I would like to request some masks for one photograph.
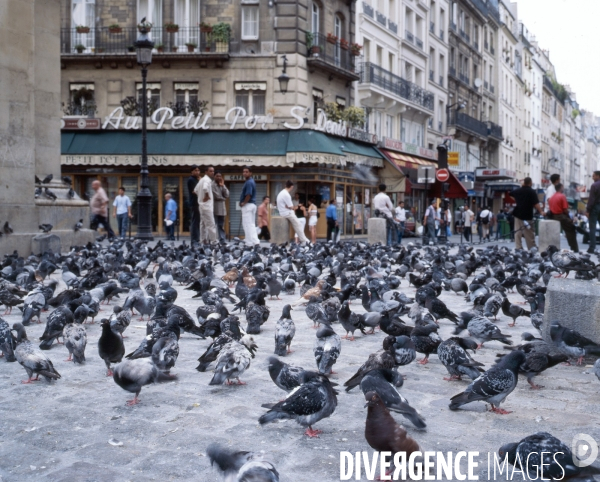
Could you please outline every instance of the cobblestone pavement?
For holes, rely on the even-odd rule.
[[[211,481],[222,480],[205,455],[208,443],[217,442],[244,450],[263,451],[276,465],[284,482],[339,481],[340,450],[353,452],[371,450],[364,438],[365,407],[362,393],[356,390],[338,395],[338,407],[333,415],[315,425],[324,432],[317,440],[303,436],[303,428],[291,420],[260,427],[257,420],[265,410],[260,405],[281,399],[285,394],[272,383],[267,371],[267,359],[274,351],[274,326],[284,305],[299,297],[284,294],[281,301],[267,301],[272,314],[256,339],[260,349],[243,379],[248,385],[209,387],[210,374],[195,371],[196,361],[210,342],[184,333],[180,341],[180,356],[173,372],[179,375],[179,381],[143,388],[138,406],[128,407],[124,402],[132,397],[106,376],[103,361],[96,355],[100,324],[88,324],[87,363],[82,367],[63,361],[69,355],[63,345],[56,345],[47,353],[62,376],[56,383],[21,384],[27,373],[18,363],[7,363],[0,358],[0,481],[5,482],[32,480],[70,481],[184,480]],[[427,431],[417,431],[407,421],[404,425],[425,451],[479,451],[481,465],[475,472],[487,481],[487,454],[502,445],[538,431],[548,431],[569,445],[573,436],[583,431],[600,441],[599,384],[590,367],[557,366],[536,379],[545,389],[533,392],[523,376],[502,407],[515,412],[504,416],[489,413],[483,403],[476,402],[452,413],[448,408],[449,398],[467,387],[467,381],[448,382],[441,379],[448,374],[434,354],[426,366],[411,364],[401,370],[407,377],[401,392],[427,420]],[[342,385],[371,353],[381,348],[383,332],[344,341],[333,379]],[[301,307],[291,313],[298,329],[287,362],[308,368],[316,367],[312,351],[315,332]],[[126,352],[135,350],[145,333],[145,324],[136,316],[126,333]],[[518,318],[516,328],[507,327],[509,319],[500,313],[497,324],[518,342],[521,332],[534,330],[527,318]],[[489,368],[503,345],[491,341],[474,356]],[[456,313],[469,309],[470,305],[452,292],[443,292],[440,298]],[[177,284],[179,297],[176,303],[194,313],[199,301]],[[27,327],[29,338],[35,340],[43,333],[44,323]],[[451,336],[454,324],[442,319],[440,333],[443,339]],[[403,280],[400,290],[412,297],[416,289]],[[3,318],[11,324],[21,320],[16,311]],[[112,312],[112,306],[104,306],[96,321]],[[353,311],[364,312],[359,300],[350,304]],[[521,301],[519,294],[508,294],[513,303]],[[333,326],[343,336],[340,324]],[[397,422],[406,421],[398,415]]]

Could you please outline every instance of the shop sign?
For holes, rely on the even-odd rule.
[[[100,129],[100,119],[96,118],[74,117],[76,118],[65,118],[61,119],[61,129]]]
[[[459,166],[460,162],[460,153],[458,152],[448,152],[448,153],[447,157],[448,165],[453,166]]]
[[[514,179],[516,176],[516,172],[511,170],[505,169],[496,169],[476,168],[476,177],[485,179],[512,178]]]
[[[245,180],[243,174],[226,174],[223,176],[225,181],[239,181],[244,182]],[[266,181],[267,179],[267,175],[259,174],[253,174],[252,176],[255,181]]]
[[[437,151],[432,150],[412,144],[408,143],[398,140],[385,137],[382,142],[382,147],[393,150],[426,158],[437,161],[438,159],[438,155]]]
[[[378,143],[378,139],[376,134],[370,134],[365,131],[353,128],[348,129],[347,137],[356,140],[367,143],[376,144]]]
[[[125,155],[63,155],[61,158],[61,165],[107,165],[130,166],[139,166],[141,163],[141,156]],[[165,166],[169,164],[168,158],[164,156],[156,156],[148,155],[148,164],[152,166]]]

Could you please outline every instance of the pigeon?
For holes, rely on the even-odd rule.
[[[404,323],[397,314],[393,316],[391,316],[389,311],[385,311],[381,313],[379,324],[381,330],[388,335],[396,336],[400,336],[405,335],[409,336],[413,328],[404,324]]]
[[[414,345],[416,351],[425,355],[418,363],[423,365],[428,363],[430,354],[434,354],[437,353],[437,349],[442,340],[437,332],[438,326],[432,322],[426,325],[418,325],[413,328],[410,338]]]
[[[12,333],[10,327],[6,321],[0,318],[0,357],[4,357],[7,362],[15,362],[16,360],[14,353],[14,350],[16,346],[16,339]]]
[[[304,383],[291,392],[283,401],[275,404],[265,404],[261,407],[268,408],[268,412],[262,415],[258,420],[261,425],[272,422],[279,419],[293,419],[302,426],[307,427],[305,433],[309,438],[318,437],[321,431],[312,429],[312,425],[323,419],[328,417],[334,412],[337,405],[337,393],[328,378],[323,375],[319,375]]]
[[[288,392],[298,387],[304,383],[309,379],[318,376],[318,373],[311,371],[307,371],[300,367],[293,366],[285,363],[275,356],[270,356],[268,359],[269,364],[268,366],[269,374],[274,383],[280,388]]]
[[[214,340],[208,347],[198,360],[199,364],[195,369],[201,372],[205,372],[208,367],[212,362],[216,361],[220,352],[223,347],[232,342],[236,341],[233,337],[231,332],[225,331],[218,336]],[[254,351],[251,353],[254,354]]]
[[[64,183],[68,185],[72,185],[72,178],[68,176],[62,176],[61,179],[63,182]]]
[[[393,352],[393,343],[395,342],[395,338],[391,336],[387,336],[383,341],[383,349],[369,355],[367,360],[350,379],[345,382],[346,392],[359,385],[365,374],[374,369],[391,369],[395,367],[395,358]]]
[[[42,191],[41,187],[36,187],[36,188],[34,192],[34,198],[38,200],[42,193]]]
[[[329,325],[321,325],[316,334],[316,339],[313,350],[319,373],[325,375],[334,374],[332,368],[340,354],[341,350],[341,339]]]
[[[585,355],[591,355],[600,356],[600,346],[596,343],[580,334],[579,332],[562,326],[558,322],[554,321],[551,325],[550,333],[552,341],[562,353],[570,357],[577,357],[577,365],[582,365]]]
[[[504,300],[508,300],[498,293],[489,297],[485,302],[483,309],[483,315],[489,318],[489,317],[493,316],[495,320],[499,311],[503,306]]]
[[[41,224],[40,226],[39,224],[39,229],[45,234],[50,233],[53,227],[53,225],[49,224]]]
[[[600,474],[600,469],[591,465],[582,467],[577,464],[577,459],[568,446],[547,432],[539,432],[524,438],[520,442],[504,444],[498,451],[501,461],[506,461],[515,467],[514,471],[522,472],[528,476],[529,480],[536,480],[540,475],[540,470],[542,470],[544,480],[564,480],[573,478],[579,480],[594,480],[591,476]],[[587,476],[591,477],[588,479],[582,479]]]
[[[21,382],[24,384],[28,384],[39,379],[40,374],[49,382],[62,377],[54,367],[51,361],[42,351],[38,349],[28,340],[24,326],[20,322],[13,325],[13,330],[17,333],[16,346],[14,350],[14,354],[18,363],[24,367],[28,375],[29,379]],[[32,379],[35,372],[36,378]]]
[[[512,318],[513,322],[508,324],[509,327],[514,327],[516,323],[516,319],[520,316],[524,316],[529,317],[531,313],[519,306],[511,304],[508,298],[504,298],[501,306],[503,314],[508,317]]]
[[[75,233],[76,232],[83,228],[83,219],[81,219],[75,224],[74,229]]]
[[[285,356],[286,354],[292,353],[291,348],[291,343],[296,331],[295,325],[291,317],[291,305],[288,304],[284,306],[281,317],[277,322],[275,332],[275,354],[279,356]]]
[[[41,184],[47,184],[51,182],[53,178],[53,174],[48,174],[41,182]]]
[[[485,342],[495,340],[507,345],[512,345],[512,341],[508,339],[512,336],[510,335],[504,335],[496,325],[486,318],[481,316],[475,316],[466,324],[466,328],[472,338],[476,340],[478,343],[477,349],[481,348]],[[465,325],[464,320],[461,320],[462,324],[459,324],[454,333],[457,334],[463,330]]]
[[[466,376],[473,380],[479,377],[483,371],[483,364],[474,360],[468,353],[469,349],[475,351],[477,347],[477,343],[468,339],[457,337],[451,337],[441,343],[438,347],[437,353],[438,357],[450,374],[450,378],[443,378],[448,381],[461,380],[461,376]]]
[[[52,200],[56,200],[57,198],[56,194],[47,187],[44,190],[44,194],[47,198]]]
[[[449,407],[451,410],[455,410],[465,404],[475,401],[484,401],[490,403],[494,413],[503,414],[511,413],[498,407],[504,400],[514,389],[518,382],[518,373],[520,365],[524,362],[526,358],[524,353],[520,351],[513,351],[475,380],[471,382],[465,391],[452,397]]]
[[[403,366],[407,365],[411,363],[415,360],[416,356],[416,352],[414,343],[409,336],[402,335],[400,336],[396,336],[393,345],[393,352],[396,366]]]
[[[164,373],[157,368],[152,359],[148,358],[141,358],[139,359],[126,359],[115,366],[113,376],[115,383],[125,390],[135,394],[134,399],[127,401],[127,405],[131,406],[136,404],[140,401],[138,397],[141,391],[142,387],[153,383],[177,380],[177,376]]]
[[[555,245],[550,245],[547,250],[553,265],[560,270],[566,272],[566,277],[568,277],[570,271],[590,271],[594,269],[595,265],[589,258],[568,250],[559,250]]]
[[[397,390],[395,386],[398,373],[388,369],[379,368],[371,370],[365,374],[360,382],[360,388],[365,396],[369,393],[377,393],[389,411],[390,410],[399,413],[409,420],[416,427],[420,429],[426,428],[426,424],[423,418],[419,414]]]
[[[425,300],[425,306],[429,311],[435,318],[436,320],[443,319],[448,319],[457,324],[459,320],[457,315],[448,309],[444,302],[433,296],[429,295]]]
[[[544,387],[538,385],[533,382],[534,377],[549,368],[568,360],[568,356],[562,353],[547,353],[532,351],[525,354],[526,357],[525,362],[520,365],[519,369],[519,373],[526,375],[530,388],[536,390]],[[496,356],[501,359],[507,355],[498,354]]]
[[[4,234],[12,234],[14,231],[9,222],[10,221],[6,221],[3,227],[3,230]]]
[[[3,314],[7,315],[12,313],[12,308],[21,304],[23,304],[23,300],[9,291],[8,290],[0,289],[0,304],[4,305],[6,308]]]
[[[226,482],[279,482],[279,474],[274,465],[255,453],[243,451],[237,451],[222,447],[216,444],[211,444],[207,449],[207,454],[212,465],[216,464],[223,473]]]
[[[272,277],[267,280],[267,289],[271,300],[274,297],[279,300],[280,300],[279,295],[281,292],[283,288],[283,286],[281,282],[277,280],[277,278],[274,274]]]
[[[208,385],[223,385],[221,384],[231,385],[230,379],[237,379],[238,386],[246,384],[240,380],[240,376],[249,368],[251,360],[254,356],[253,351],[258,347],[251,335],[245,335],[239,342],[235,341],[230,342],[221,349],[216,361],[216,366],[213,377]]]
[[[38,346],[43,350],[49,350],[53,344],[54,340],[58,340],[59,337],[63,335],[63,331],[66,326],[74,322],[74,318],[73,314],[69,308],[65,306],[60,306],[52,311],[49,315],[46,321],[46,327],[44,332],[40,339],[43,342]]]
[[[344,301],[338,313],[338,319],[346,332],[344,338],[350,341],[354,341],[354,333],[356,330],[360,330],[362,334],[367,334],[364,330],[364,318],[360,318],[362,317],[356,313],[352,312],[349,307],[348,301]],[[351,334],[351,338],[348,338],[350,334]]]
[[[597,359],[595,363],[594,364],[594,373],[600,382],[600,359]],[[7,357],[7,361],[9,361],[8,359]],[[1,345],[0,347],[1,349]]]
[[[65,346],[69,352],[69,358],[65,361],[72,361],[78,364],[83,364],[85,361],[85,350],[87,342],[87,334],[84,325],[71,323],[65,326],[63,330],[63,337]]]
[[[306,306],[306,313],[307,317],[313,321],[313,328],[317,328],[321,323],[328,324],[329,322],[327,315],[324,308],[321,304],[316,297],[312,296]]]
[[[179,355],[179,346],[177,338],[174,336],[165,336],[158,339],[156,343],[153,345],[151,358],[155,365],[159,370],[168,374],[175,364]]]
[[[267,321],[270,314],[270,310],[267,306],[258,304],[254,302],[249,302],[247,306],[246,315],[247,324],[246,331],[249,334],[260,334],[261,326]]]
[[[35,176],[35,183],[37,184],[41,184],[42,182],[36,174]]]
[[[124,338],[123,334],[126,329],[130,324],[131,320],[131,312],[122,308],[118,306],[114,306],[113,313],[110,318],[110,327],[113,332],[118,333]]]
[[[125,354],[125,349],[122,337],[119,333],[114,332],[111,328],[110,321],[107,319],[103,319],[101,323],[102,332],[98,342],[98,351],[99,355],[104,361],[107,368],[107,376],[112,376],[111,364],[120,362]]]

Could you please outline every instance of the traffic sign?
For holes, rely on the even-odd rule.
[[[458,166],[459,164],[459,152],[448,152],[448,165],[453,166]]]
[[[436,173],[436,179],[441,182],[445,182],[448,181],[449,177],[449,171],[446,169],[438,169]]]
[[[418,168],[417,183],[422,184],[433,184],[435,181],[434,175],[435,167],[433,166],[420,166]]]

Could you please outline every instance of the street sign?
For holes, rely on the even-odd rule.
[[[431,166],[423,166],[418,168],[418,176],[417,183],[422,184],[431,184],[435,182],[435,178],[434,175],[435,171],[435,167]]]
[[[441,182],[445,182],[448,181],[449,177],[450,177],[449,172],[447,169],[438,169],[436,173],[436,179]]]
[[[448,165],[451,166],[458,166],[459,164],[459,152],[448,152]]]

